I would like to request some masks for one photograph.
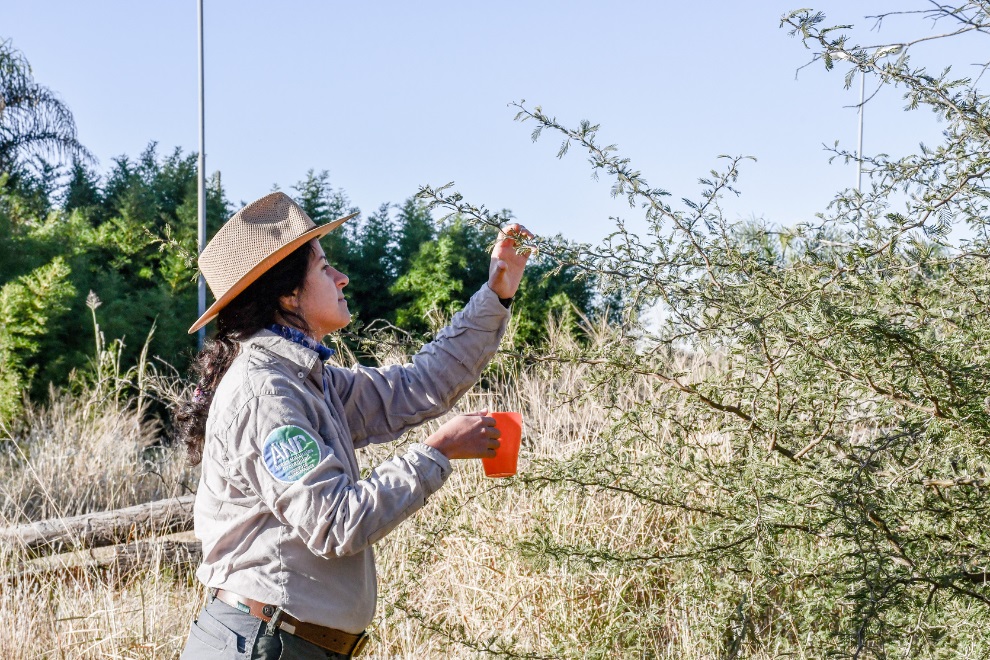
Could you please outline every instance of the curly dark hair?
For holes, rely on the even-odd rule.
[[[306,243],[275,264],[218,313],[216,335],[206,342],[191,364],[190,370],[196,379],[197,385],[194,395],[179,405],[174,415],[177,439],[185,446],[189,463],[196,466],[202,459],[207,418],[216,388],[239,352],[239,343],[275,322],[277,314],[303,331],[309,330],[306,320],[296,313],[281,306],[280,299],[303,287],[311,256],[316,252],[310,244]]]

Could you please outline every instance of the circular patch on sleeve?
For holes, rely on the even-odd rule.
[[[283,426],[272,431],[265,441],[263,448],[263,459],[266,467],[273,477],[283,482],[294,482],[313,469],[321,460],[320,448],[317,442],[309,433],[297,426]]]

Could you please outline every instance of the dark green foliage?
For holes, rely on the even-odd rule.
[[[5,426],[19,413],[24,388],[28,386],[37,369],[31,359],[38,356],[46,344],[45,339],[51,329],[51,320],[66,311],[68,301],[76,293],[68,280],[69,270],[61,256],[52,261],[0,286],[0,318],[4,319],[0,327],[0,423]]]
[[[487,228],[480,229],[457,218],[441,228],[435,240],[422,244],[410,263],[409,269],[396,281],[392,292],[408,301],[399,306],[396,312],[396,322],[400,327],[424,333],[437,323],[450,316],[459,309],[475,291],[487,281],[490,262],[489,253],[496,236],[495,231]]]
[[[396,278],[396,252],[394,223],[389,214],[389,204],[382,204],[377,211],[366,218],[357,229],[352,262],[346,272],[350,281],[345,291],[353,314],[361,321],[366,323],[379,319],[394,321],[395,313],[392,297],[389,292]]]
[[[74,159],[69,172],[69,179],[66,185],[65,199],[62,206],[66,212],[79,211],[86,214],[94,213],[103,206],[103,196],[99,186],[99,177],[87,167],[85,163],[78,159]]]
[[[413,196],[404,202],[398,209],[398,223],[399,227],[397,245],[397,258],[396,269],[397,273],[403,274],[409,271],[413,260],[423,244],[433,241],[436,235],[435,223],[426,205]]]
[[[292,187],[297,193],[295,199],[316,224],[323,224],[358,211],[350,202],[343,191],[332,187],[327,169],[317,173],[311,168],[305,178]],[[354,246],[357,218],[349,221],[323,239],[322,244],[332,264],[346,274],[354,262]]]
[[[513,314],[516,324],[514,342],[517,348],[530,348],[538,345],[547,338],[547,326],[548,314],[559,321],[564,329],[574,336],[581,335],[581,316],[596,319],[600,314],[609,312],[607,306],[596,304],[595,297],[594,280],[581,277],[582,273],[572,265],[559,266],[555,261],[547,257],[537,255],[529,261],[522,283],[513,303]],[[564,241],[563,237],[558,235],[555,240]]]
[[[49,201],[42,191],[32,185],[31,177],[25,176],[13,177],[6,173],[0,173],[0,284],[27,273],[41,264],[35,255],[35,241],[29,237],[43,222],[48,213]]]
[[[193,267],[174,250],[161,251],[156,238],[167,233],[189,253],[196,254],[196,204],[195,155],[183,155],[178,150],[161,159],[152,144],[135,163],[126,158],[117,159],[102,191],[95,176],[78,162],[71,170],[65,204],[76,203],[74,207],[39,217],[38,191],[25,183],[31,176],[9,181],[0,191],[0,229],[10,228],[0,238],[0,255],[7,257],[0,266],[0,283],[28,273],[58,257],[68,266],[68,279],[76,294],[61,308],[52,308],[44,335],[38,338],[39,350],[27,358],[24,366],[33,371],[34,396],[40,396],[50,382],[64,384],[71,370],[86,366],[93,357],[85,295],[93,290],[104,303],[98,312],[103,331],[110,338],[126,338],[125,360],[134,360],[152,326],[157,325],[151,352],[182,368],[196,341],[185,332],[195,316],[196,300]],[[208,224],[215,231],[230,212],[216,180],[207,195]]]
[[[488,279],[491,248],[498,234],[494,227],[470,223],[459,217],[454,217],[442,225],[435,239],[422,244],[410,263],[408,270],[399,277],[392,289],[397,298],[396,324],[400,327],[422,333],[448,318],[462,306]],[[514,348],[530,348],[538,345],[547,338],[547,322],[550,317],[559,320],[565,329],[575,336],[581,335],[581,317],[594,319],[607,310],[595,298],[594,279],[584,277],[578,269],[537,255],[530,260],[513,304]],[[503,219],[509,215],[503,211]]]
[[[33,396],[41,396],[49,382],[64,383],[72,370],[88,365],[92,354],[85,294],[92,290],[103,302],[97,313],[107,339],[125,338],[124,360],[135,360],[145,336],[156,327],[150,352],[182,370],[196,342],[186,332],[196,313],[195,271],[190,259],[195,254],[197,230],[196,157],[176,150],[163,158],[152,143],[138,159],[117,158],[101,187],[99,178],[83,163],[75,161],[70,168],[61,210],[49,211],[53,193],[38,173],[0,180],[0,284],[29,273],[56,258],[63,259],[74,296],[51,312],[46,331],[35,339],[40,349],[24,356],[24,369],[32,374]],[[349,276],[348,299],[356,318],[365,325],[380,319],[415,332],[426,332],[433,320],[449,317],[487,280],[493,232],[456,221],[445,223],[437,233],[429,212],[414,198],[401,204],[395,218],[387,203],[364,220],[355,218],[323,240],[333,265]],[[568,271],[552,276],[550,265],[536,260],[524,283],[516,307],[521,339],[532,342],[541,338],[547,313],[569,314],[572,301],[584,314],[591,313],[591,288],[575,283]],[[353,211],[344,193],[331,187],[328,174],[311,172],[296,187],[302,204],[320,223]],[[219,177],[214,177],[207,189],[207,222],[211,236],[232,211],[220,187]]]

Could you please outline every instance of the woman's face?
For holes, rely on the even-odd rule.
[[[351,315],[342,291],[349,281],[347,276],[333,268],[329,265],[323,248],[317,239],[313,239],[310,244],[312,248],[308,270],[303,285],[291,298],[289,307],[301,315],[309,325],[310,332],[316,340],[321,340],[325,335],[345,327],[350,323]]]

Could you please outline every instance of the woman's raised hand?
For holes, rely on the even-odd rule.
[[[515,237],[535,238],[533,234],[523,226],[517,223],[513,223],[501,229],[497,241],[492,253],[488,286],[501,298],[510,298],[515,295],[522,277],[524,268],[529,256],[528,249],[522,254],[518,253],[515,247]]]
[[[494,456],[499,445],[500,431],[495,428],[495,419],[487,416],[487,410],[457,416],[444,423],[425,443],[433,447],[450,459],[489,458]]]

